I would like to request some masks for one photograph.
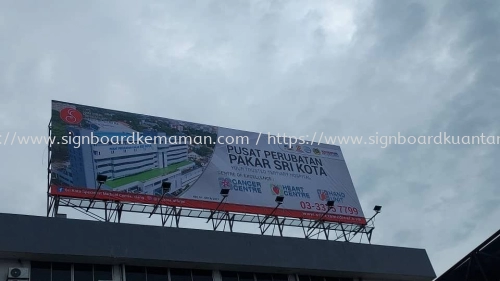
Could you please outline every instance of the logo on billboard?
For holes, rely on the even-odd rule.
[[[220,188],[223,189],[231,189],[232,191],[250,193],[262,193],[261,188],[261,183],[257,181],[239,179],[233,178],[229,178],[219,177],[218,179]]]
[[[304,146],[304,152],[309,153],[311,153],[311,148],[307,146]]]
[[[66,123],[74,125],[74,124],[78,124],[82,121],[83,117],[83,115],[77,110],[73,108],[65,108],[60,111],[60,118]]]
[[[327,191],[325,190],[319,190],[318,188],[317,193],[318,191],[318,196],[321,201],[327,201],[329,199],[329,195]]]
[[[296,151],[299,152],[303,152],[302,149],[303,148],[299,145],[296,146]]]
[[[270,187],[273,194],[274,195],[279,196],[277,195],[282,195],[282,187],[280,185],[274,184],[270,184]]]
[[[317,155],[321,155],[321,151],[317,148],[314,148],[313,151],[313,153]]]
[[[344,198],[345,198],[345,194],[344,192],[340,192],[325,190],[318,189],[317,191],[319,199],[322,201],[325,201],[332,200],[339,203],[342,203]]]
[[[62,187],[58,187],[58,192],[64,192],[64,188]]]
[[[221,189],[230,189],[232,186],[231,179],[227,178],[221,178],[217,179],[219,180],[219,185]]]
[[[322,153],[323,155],[337,157],[338,159],[339,155],[338,152],[332,151],[323,150]]]

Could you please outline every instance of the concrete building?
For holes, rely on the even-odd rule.
[[[9,281],[99,281],[107,280],[118,281],[367,281],[400,280],[431,281],[436,276],[425,250],[396,247],[329,241],[188,229],[113,223],[7,214],[0,214],[0,224],[3,230],[0,242],[0,278]]]

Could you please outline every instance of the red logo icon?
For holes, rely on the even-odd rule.
[[[60,118],[65,122],[69,124],[78,124],[82,121],[83,117],[81,113],[77,110],[72,108],[65,108],[60,111]]]
[[[320,193],[320,200],[325,201],[328,199],[328,195],[327,191],[323,191],[321,192]]]
[[[281,189],[278,185],[272,184],[271,183],[271,188],[272,192],[276,195],[280,195],[281,191]]]

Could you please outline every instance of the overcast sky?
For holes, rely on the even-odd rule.
[[[326,135],[358,136],[383,135],[434,135],[444,132],[454,136],[500,135],[500,56],[500,3],[496,1],[403,1],[399,0],[359,1],[123,1],[2,1],[0,8],[0,136],[12,131],[22,135],[46,135],[52,99],[251,131],[304,135],[322,131]],[[377,219],[373,243],[426,249],[438,276],[499,228],[500,208],[500,145],[481,145],[393,145],[383,149],[378,145],[343,145],[342,149],[365,213],[368,217],[375,203],[384,206]],[[2,162],[0,166],[1,185],[0,212],[46,215],[46,148],[42,145],[0,146]]]

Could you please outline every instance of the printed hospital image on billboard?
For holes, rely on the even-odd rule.
[[[284,196],[283,204],[273,213],[279,216],[312,219],[322,218],[328,221],[361,224],[367,224],[340,147],[300,141],[292,145],[287,141],[268,135],[213,126],[56,101],[52,101],[51,134],[56,140],[51,149],[52,176],[50,193],[54,195],[82,198],[91,198],[150,204],[156,204],[163,194],[162,183],[166,181],[171,184],[171,189],[160,204],[181,207],[215,210],[222,199],[221,189],[230,189],[223,208],[224,211],[268,215],[276,208],[275,196]],[[108,176],[96,194],[98,174]],[[335,201],[334,207],[326,214],[328,201]]]

